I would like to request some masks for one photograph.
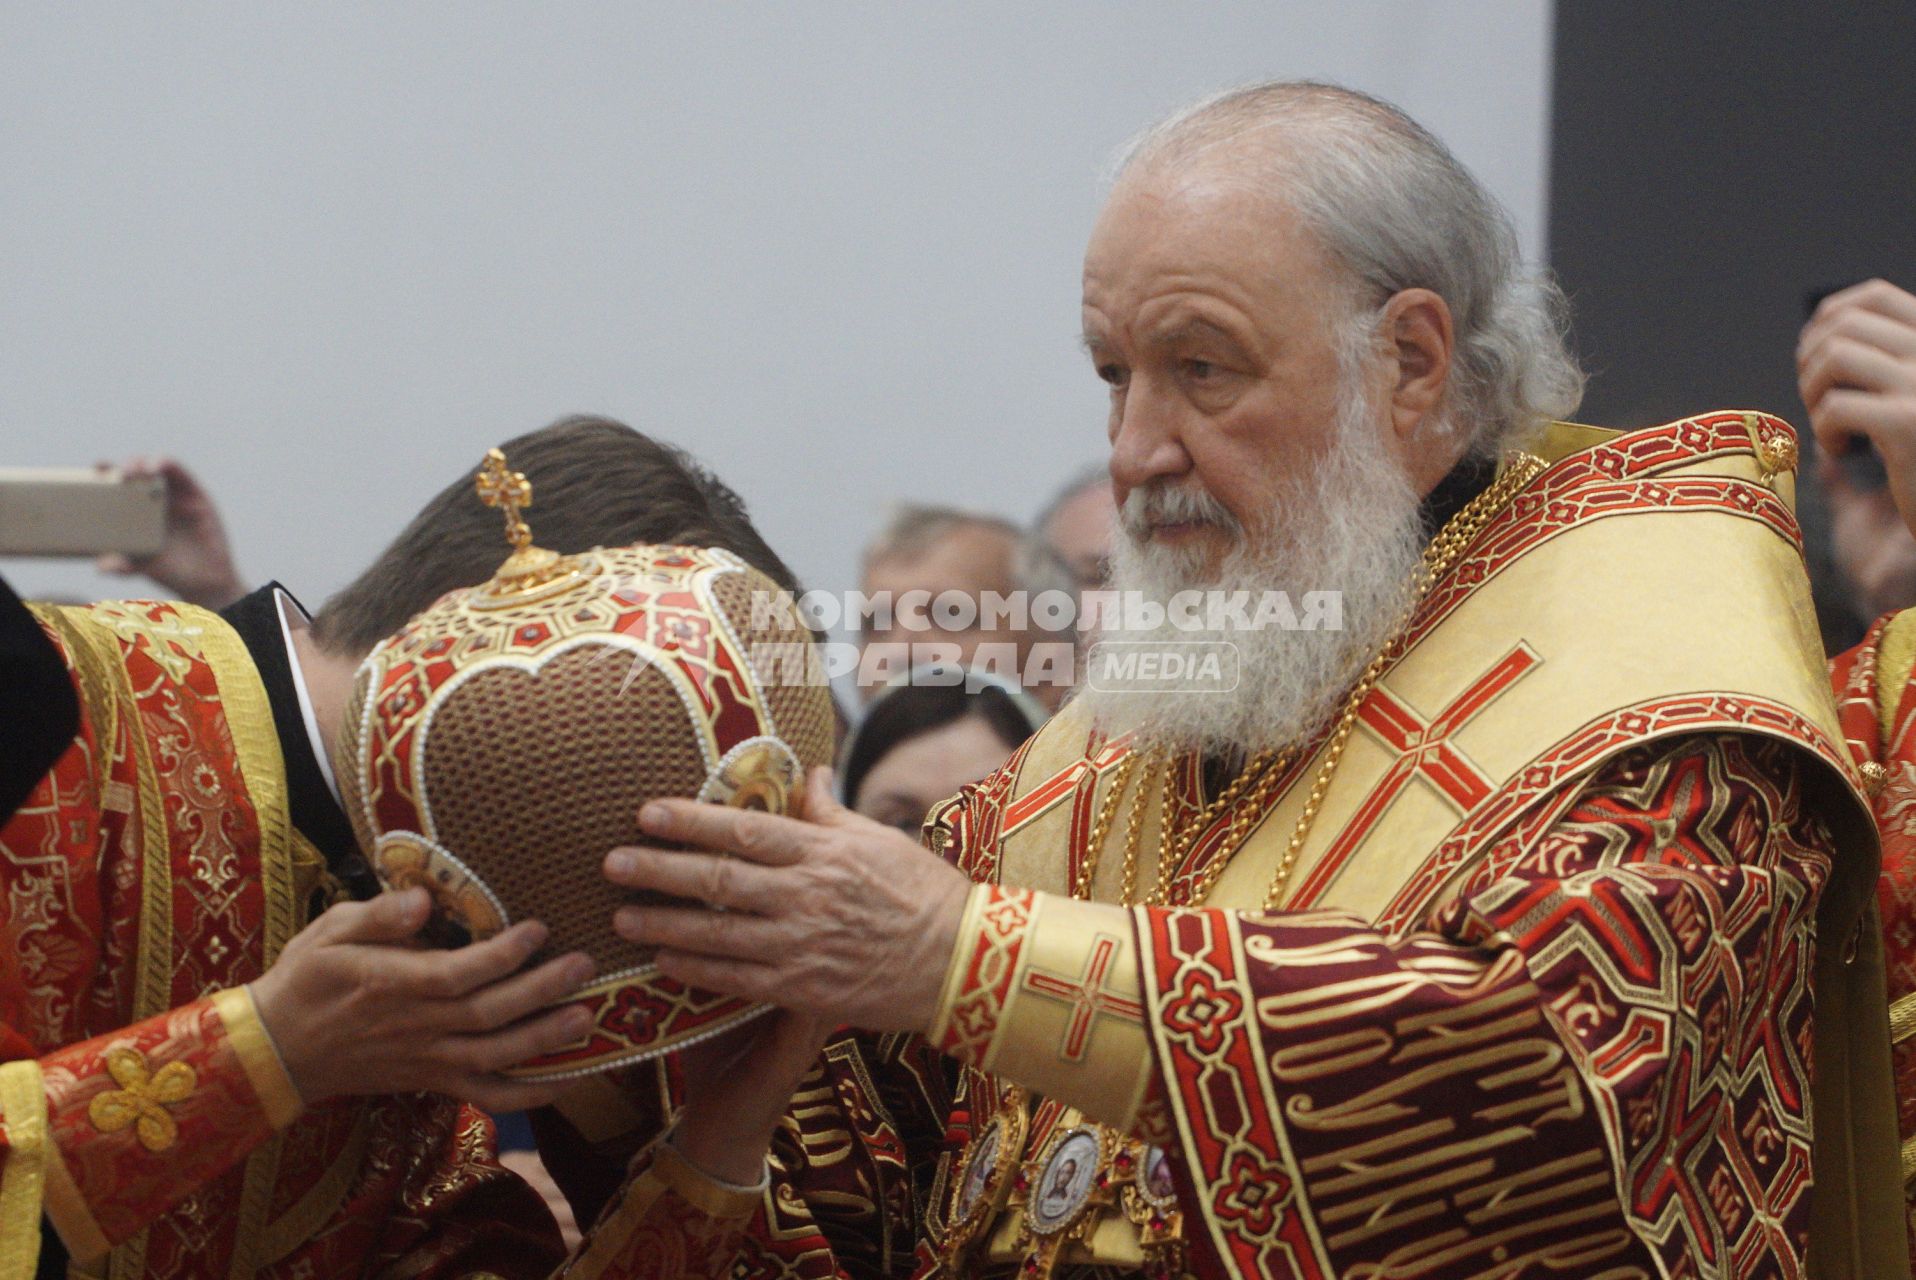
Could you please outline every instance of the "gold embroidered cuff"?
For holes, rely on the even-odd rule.
[[[1124,907],[1038,894],[989,1051],[977,1065],[1047,1097],[1074,1107],[1095,1120],[1128,1132],[1145,1097],[1154,1067],[1146,1029],[1135,925]]]
[[[248,986],[215,992],[211,998],[231,1045],[251,1084],[266,1117],[274,1130],[285,1129],[303,1111],[304,1104],[258,1012]]]
[[[986,884],[976,886],[968,896],[958,941],[949,964],[931,1042],[944,1053],[981,1066],[989,1059],[1028,933],[1038,905],[1038,895],[1029,890]]]
[[[697,1168],[672,1146],[669,1138],[660,1142],[654,1152],[651,1173],[682,1199],[710,1217],[722,1219],[741,1219],[750,1217],[757,1209],[769,1184],[769,1165],[765,1168],[757,1186],[743,1187],[716,1178]]]
[[[635,1156],[627,1182],[588,1233],[576,1256],[555,1274],[569,1280],[602,1280],[614,1276],[640,1280],[684,1280],[689,1276],[730,1275],[745,1225],[762,1200],[764,1189],[744,1190],[717,1182],[695,1169],[663,1137]]]
[[[933,1021],[928,1032],[928,1039],[935,1045],[944,1046],[950,1029],[955,1006],[966,989],[969,963],[980,933],[979,918],[994,886],[975,883],[968,892],[958,929],[956,942],[946,970]]]

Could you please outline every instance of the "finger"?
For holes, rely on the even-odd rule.
[[[673,950],[659,951],[656,961],[662,974],[687,986],[757,1002],[778,1003],[781,991],[789,995],[789,989],[781,982],[782,970],[773,966],[754,962]]]
[[[193,473],[178,461],[170,457],[160,457],[154,461],[154,472],[163,478],[170,492],[177,492],[183,494],[197,494],[203,490]]]
[[[823,825],[832,825],[851,812],[837,798],[834,772],[830,766],[821,765],[812,769],[808,775],[805,796],[804,816],[806,820]]]
[[[452,1025],[465,1032],[486,1032],[502,1027],[547,1006],[555,1004],[575,994],[596,976],[596,967],[587,955],[573,952],[476,990],[458,1002],[458,1010]]]
[[[1869,310],[1916,326],[1916,296],[1880,278],[1874,278],[1831,294],[1818,306],[1814,318],[1819,321],[1838,312],[1855,309]]]
[[[1799,377],[1805,376],[1815,357],[1840,343],[1849,342],[1886,355],[1903,369],[1906,379],[1916,356],[1916,323],[1853,306],[1813,322],[1802,331],[1795,354]]]
[[[1811,411],[1811,426],[1819,444],[1833,453],[1839,452],[1851,437],[1862,436],[1877,442],[1879,450],[1887,460],[1902,456],[1904,441],[1899,437],[1907,432],[1912,415],[1908,402],[1869,392],[1839,389],[1826,393]]]
[[[123,553],[113,552],[100,555],[96,560],[96,569],[103,574],[122,576],[128,575],[134,572],[134,567],[129,557]]]
[[[394,954],[387,962],[399,968],[400,979],[425,998],[456,1001],[484,986],[495,983],[519,971],[550,935],[548,929],[538,921],[523,921],[490,938],[453,950],[416,951]]]
[[[331,943],[398,943],[414,937],[430,915],[430,899],[423,887],[383,893],[368,901],[339,903],[325,912],[308,928],[315,936]]]
[[[771,914],[784,882],[777,872],[755,864],[721,856],[688,851],[635,848],[614,849],[604,861],[605,876],[615,884],[634,890],[649,890],[735,910]]]
[[[575,1005],[549,1010],[494,1031],[450,1038],[441,1051],[460,1072],[477,1074],[492,1074],[577,1043],[591,1031],[593,1020],[590,1010]]]
[[[1799,387],[1806,405],[1814,410],[1819,400],[1831,390],[1841,388],[1875,391],[1891,390],[1906,376],[1897,360],[1887,354],[1844,336],[1836,335],[1821,344],[1806,357],[1799,378]]]
[[[685,800],[660,800],[647,803],[640,812],[640,826],[652,836],[732,853],[757,863],[786,866],[800,860],[813,843],[815,832],[802,821],[781,816]]]
[[[805,820],[817,826],[839,828],[862,828],[873,833],[894,838],[899,834],[893,829],[845,806],[837,799],[834,772],[829,766],[817,766],[811,772],[807,781]],[[905,837],[914,845],[919,844],[916,839]]]
[[[1806,355],[1817,346],[1835,336],[1847,337],[1899,359],[1916,358],[1916,325],[1875,311],[1852,308],[1836,313],[1826,321],[1813,325],[1805,330],[1799,354]]]
[[[626,906],[614,913],[614,928],[621,938],[633,943],[768,963],[791,952],[790,930],[784,923],[753,915],[716,912],[694,907]]]
[[[1815,473],[1818,484],[1831,496],[1839,499],[1854,496],[1855,490],[1843,468],[1837,463],[1833,449],[1820,446],[1816,451]],[[1812,418],[1811,430],[1814,435],[1814,422]]]
[[[1904,318],[1857,305],[1818,313],[1797,336],[1795,363],[1799,379],[1804,376],[1815,355],[1839,339],[1846,339],[1889,355],[1896,360],[1916,359],[1916,318]]]

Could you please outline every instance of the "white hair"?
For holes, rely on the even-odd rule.
[[[1375,413],[1360,379],[1346,371],[1334,436],[1323,459],[1286,477],[1271,528],[1248,534],[1213,495],[1199,487],[1156,480],[1132,489],[1123,506],[1113,553],[1111,587],[1159,604],[1157,624],[1103,633],[1101,639],[1188,653],[1191,645],[1233,653],[1236,679],[1233,687],[1177,689],[1101,676],[1094,650],[1089,685],[1080,692],[1095,722],[1110,733],[1135,732],[1143,746],[1211,754],[1304,744],[1333,716],[1353,682],[1402,621],[1426,536],[1417,493],[1397,461],[1375,447],[1365,426]],[[1245,592],[1253,601],[1278,591],[1295,603],[1311,592],[1335,591],[1341,604],[1335,629],[1241,628],[1224,622],[1196,627],[1175,622],[1168,604],[1181,592],[1209,590],[1224,596]],[[1233,544],[1214,572],[1206,572],[1181,550],[1152,541],[1147,530],[1154,520],[1193,520],[1215,525]]]
[[[1508,214],[1441,142],[1399,109],[1369,95],[1334,85],[1304,81],[1264,83],[1228,91],[1185,108],[1139,135],[1120,154],[1114,178],[1145,169],[1193,167],[1204,161],[1274,197],[1298,216],[1348,274],[1352,309],[1374,343],[1376,310],[1400,290],[1422,287],[1441,295],[1451,312],[1455,341],[1443,415],[1473,455],[1495,457],[1549,420],[1569,415],[1581,399],[1584,376],[1566,348],[1567,307],[1561,292],[1547,274],[1526,272]],[[1269,145],[1226,148],[1262,134]]]

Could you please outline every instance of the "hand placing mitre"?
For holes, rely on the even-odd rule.
[[[1916,296],[1878,278],[1832,294],[1822,302],[1802,332],[1797,349],[1799,386],[1817,441],[1829,458],[1840,457],[1855,437],[1869,440],[1883,460],[1894,502],[1912,531],[1916,533]]]
[[[776,1124],[832,1028],[846,1023],[871,1030],[926,1030],[932,1020],[970,885],[964,876],[903,833],[847,810],[834,799],[830,769],[819,768],[808,781],[804,820],[687,801],[654,801],[640,815],[647,834],[691,849],[621,848],[608,854],[604,872],[615,884],[691,900],[687,905],[621,907],[613,926],[627,940],[657,947],[660,971],[678,981],[779,1006],[778,1011],[685,1053],[687,1093],[673,1141],[682,1156],[712,1176],[744,1186],[756,1182]]]
[[[420,888],[332,906],[292,939],[276,962],[251,987],[255,1005],[296,1091],[308,1107],[338,1095],[413,1092],[441,1092],[498,1113],[545,1105],[562,1093],[569,1082],[528,1082],[500,1074],[506,1069],[577,1040],[591,1028],[590,1014],[578,1007],[550,1007],[573,994],[595,975],[590,957],[574,952],[526,967],[549,933],[538,921],[521,921],[492,938],[455,950],[431,950],[410,945],[429,918],[430,900]]]
[[[164,482],[166,495],[166,530],[164,543],[157,553],[136,558],[117,553],[101,556],[96,565],[102,572],[119,575],[142,574],[160,585],[175,599],[212,609],[222,608],[245,595],[245,586],[238,574],[219,512],[209,493],[189,470],[171,458],[132,458],[120,468],[127,477],[158,477]]]
[[[899,831],[853,813],[833,799],[830,770],[820,768],[808,780],[805,820],[681,800],[653,801],[639,815],[647,834],[690,849],[622,848],[607,855],[606,876],[623,887],[655,891],[704,905],[626,906],[615,912],[613,927],[626,940],[659,948],[659,968],[674,980],[807,1013],[831,1025],[848,1024],[871,1030],[926,1030],[932,1019],[971,883],[962,874]]]

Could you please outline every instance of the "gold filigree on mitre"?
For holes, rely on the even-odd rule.
[[[475,480],[475,492],[481,501],[504,512],[506,538],[513,550],[492,579],[475,590],[470,601],[475,607],[486,608],[522,603],[566,591],[587,577],[586,567],[578,557],[567,556],[533,545],[531,531],[521,512],[533,503],[532,485],[524,473],[510,470],[501,449],[489,449]]]

